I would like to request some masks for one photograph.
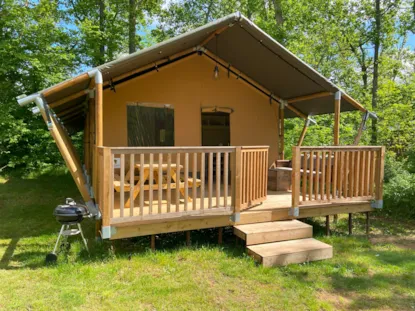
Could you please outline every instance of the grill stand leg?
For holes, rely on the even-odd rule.
[[[80,223],[77,224],[77,225],[81,235],[83,241],[86,249],[89,254],[89,251],[88,247],[87,242],[84,236]]]
[[[60,239],[64,230],[66,226],[64,225],[62,225],[56,242],[52,253],[55,254],[56,254],[56,251],[59,244]]]

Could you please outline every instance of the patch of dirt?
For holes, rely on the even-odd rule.
[[[371,243],[375,245],[378,244],[392,244],[397,246],[401,248],[415,250],[415,237],[409,237],[393,236],[379,235],[375,235],[377,236],[373,236],[369,239]]]
[[[353,300],[350,298],[346,297],[342,295],[332,293],[325,291],[320,291],[318,294],[318,299],[324,301],[326,301],[332,304],[336,310],[346,310],[352,304]]]

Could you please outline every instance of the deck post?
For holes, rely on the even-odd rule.
[[[330,217],[328,214],[326,217],[326,236],[329,236],[330,234]]]
[[[238,222],[240,217],[241,203],[241,186],[242,152],[242,147],[236,147],[232,157],[231,162],[232,169],[231,174],[232,174],[231,179],[233,184],[232,189],[232,202],[234,209],[234,213],[231,218],[231,222]]]
[[[223,227],[219,227],[221,228],[218,228],[218,244],[221,245],[223,244]]]
[[[155,251],[156,248],[155,243],[155,236],[154,234],[150,236],[150,246],[152,251]]]
[[[352,235],[353,231],[352,233],[353,229],[352,218],[352,213],[349,213],[348,216],[348,223],[349,235]]]
[[[188,248],[191,244],[191,231],[186,231],[186,246],[188,246]]]
[[[99,148],[98,158],[99,156],[98,165],[99,166],[106,169],[99,170],[99,186],[100,190],[99,191],[100,195],[98,199],[98,203],[102,214],[102,237],[106,239],[110,238],[111,232],[110,223],[113,200],[112,197],[113,193],[112,193],[110,185],[113,181],[112,174],[113,170],[113,166],[111,156],[111,148]]]
[[[300,182],[301,174],[300,170],[301,166],[301,151],[300,147],[296,146],[295,145],[292,149],[292,205],[290,213],[290,216],[297,217],[299,216],[299,207],[300,187]]]
[[[370,232],[370,212],[366,212],[365,215],[366,213],[366,235],[369,236]]]

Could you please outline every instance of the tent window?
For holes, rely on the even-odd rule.
[[[127,106],[127,120],[128,142],[128,146],[174,146],[174,110],[170,105],[160,106],[152,106],[145,104],[133,104]]]

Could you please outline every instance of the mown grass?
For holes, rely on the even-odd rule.
[[[158,235],[156,252],[148,251],[149,239],[145,237],[98,244],[94,242],[93,223],[86,221],[83,225],[89,239],[91,254],[86,253],[79,242],[74,242],[70,251],[59,255],[59,263],[54,266],[44,266],[44,256],[53,249],[59,226],[52,215],[54,207],[63,201],[66,196],[79,197],[70,176],[66,174],[49,174],[27,179],[12,177],[0,177],[0,310],[255,310],[411,310],[415,308],[415,252],[412,244],[400,244],[390,240],[379,239],[373,244],[364,234],[364,217],[356,217],[354,236],[347,236],[347,218],[340,218],[338,224],[333,226],[334,234],[330,237],[323,236],[323,219],[312,219],[316,238],[334,246],[335,257],[330,260],[280,268],[262,268],[244,253],[244,246],[236,244],[230,227],[225,232],[225,242],[223,246],[217,246],[217,230],[192,231],[192,247],[186,248],[184,233]],[[414,237],[414,223],[387,220],[379,217],[372,220],[372,228],[376,236],[405,238]]]

